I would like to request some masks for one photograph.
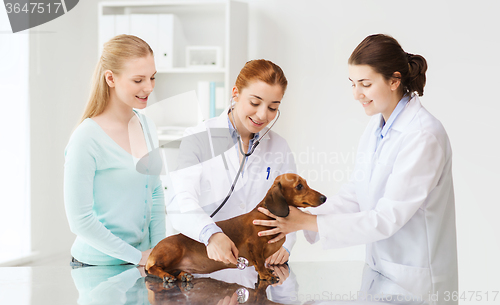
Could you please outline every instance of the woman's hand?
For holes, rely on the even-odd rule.
[[[275,284],[271,285],[274,287],[277,286],[282,285],[285,280],[289,277],[289,269],[288,265],[272,265],[267,267],[270,267],[268,268],[273,270],[275,275],[279,278],[279,282]]]
[[[141,277],[146,277],[147,275],[145,271],[145,270],[144,266],[138,266],[137,268],[140,273]]]
[[[282,247],[272,255],[266,259],[265,263],[269,265],[279,265],[283,264],[287,262],[289,258],[289,254],[287,250],[283,247]]]
[[[289,206],[290,213],[286,218],[277,216],[273,214],[266,209],[261,207],[258,208],[259,211],[269,217],[274,218],[274,220],[254,220],[252,224],[264,226],[273,227],[275,228],[263,231],[258,232],[259,236],[266,236],[279,234],[278,236],[270,240],[269,243],[277,242],[286,236],[286,234],[300,230],[308,230],[318,232],[316,216],[309,213],[303,212],[295,207]]]
[[[234,305],[238,304],[238,296],[236,292],[230,297],[231,296],[226,296],[226,297],[218,301],[217,305]]]
[[[238,256],[238,250],[233,242],[229,238],[226,234],[218,232],[214,234],[210,237],[209,242],[207,246],[207,254],[209,258],[218,261],[220,261],[226,264],[230,264],[231,263],[236,265]]]
[[[141,266],[145,266],[148,258],[152,250],[153,249],[150,249],[142,252],[142,257],[138,265]]]

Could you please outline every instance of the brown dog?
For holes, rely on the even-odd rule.
[[[246,258],[249,262],[249,266],[254,266],[259,275],[259,279],[274,283],[278,280],[272,273],[270,269],[265,268],[265,259],[278,251],[286,239],[284,238],[277,242],[269,244],[268,241],[276,236],[267,236],[259,237],[258,232],[269,228],[252,224],[253,220],[258,219],[270,220],[271,218],[258,211],[258,207],[265,207],[276,216],[285,217],[289,214],[289,206],[302,207],[316,207],[326,202],[326,197],[318,192],[309,188],[305,180],[296,174],[285,174],[277,177],[263,200],[249,213],[216,223],[233,242],[238,249],[240,257]],[[205,245],[181,234],[177,234],[163,239],[152,251],[147,261],[145,268],[148,273],[162,278],[164,282],[173,282],[177,278],[183,281],[189,281],[193,278],[189,273],[204,274],[227,268],[236,268],[235,264],[226,264],[208,258]]]
[[[249,288],[235,283],[230,283],[210,278],[196,278],[189,282],[168,283],[169,285],[156,281],[152,278],[146,277],[146,285],[148,292],[148,301],[153,305],[166,305],[173,304],[177,305],[212,304],[228,304],[228,300],[231,299],[230,304],[244,303],[249,305],[253,304],[264,305],[279,305],[281,304],[268,300],[266,293],[266,289],[269,284],[265,283],[260,285],[254,289]],[[242,289],[248,292],[247,298],[239,299],[237,292]]]

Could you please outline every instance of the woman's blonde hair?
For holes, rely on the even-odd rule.
[[[109,101],[110,92],[109,87],[105,79],[105,70],[111,70],[116,76],[122,72],[127,60],[137,58],[145,57],[149,55],[153,56],[153,52],[149,45],[143,40],[137,36],[123,34],[114,37],[104,44],[102,54],[96,66],[93,76],[90,95],[84,112],[81,118],[80,123],[84,120],[98,115],[102,113],[106,107]]]

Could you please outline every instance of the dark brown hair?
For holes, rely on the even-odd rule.
[[[427,63],[424,57],[420,55],[411,54],[404,51],[396,39],[390,36],[382,34],[375,34],[367,37],[360,43],[352,53],[348,61],[349,65],[368,65],[373,68],[376,72],[382,74],[387,81],[393,77],[394,72],[399,72],[401,75],[401,81],[403,94],[417,92],[419,96],[423,95],[426,78],[425,73],[427,69]]]
[[[252,82],[258,80],[262,81],[269,85],[279,85],[282,89],[284,94],[286,90],[287,86],[287,80],[281,68],[275,64],[270,61],[263,59],[258,59],[256,60],[252,60],[247,62],[240,72],[236,80],[235,84],[239,92],[240,92],[245,88]]]

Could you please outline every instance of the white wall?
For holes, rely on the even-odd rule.
[[[275,128],[285,137],[298,157],[300,171],[314,187],[329,196],[334,195],[353,165],[353,154],[368,119],[351,95],[346,62],[352,50],[367,35],[380,32],[394,35],[408,52],[421,54],[429,61],[428,82],[422,102],[427,109],[442,121],[449,134],[454,151],[454,164],[461,290],[498,290],[500,264],[496,258],[500,256],[500,223],[496,220],[500,210],[495,188],[500,179],[495,175],[500,171],[498,139],[497,131],[500,127],[496,116],[498,112],[497,76],[500,66],[498,59],[500,44],[497,31],[500,27],[494,0],[459,4],[455,1],[401,1],[249,0],[250,15],[249,58],[267,58],[281,65],[290,81],[282,107],[282,117]],[[63,150],[84,106],[89,89],[90,78],[96,59],[97,37],[97,0],[82,1],[66,15],[32,30],[30,41],[31,51],[30,79],[31,113],[33,248],[45,256],[68,252],[73,239],[65,217],[62,196],[63,166]],[[323,252],[319,245],[309,246],[300,239],[291,260],[363,259],[363,247]],[[324,152],[330,156],[326,164],[316,161]],[[323,173],[323,180],[314,176]]]
[[[2,97],[0,104],[3,112],[10,114],[3,117],[0,121],[0,158],[3,162],[0,174],[0,205],[1,209],[0,218],[0,263],[13,259],[29,255],[31,251],[30,224],[29,173],[30,169],[29,158],[29,136],[28,99],[29,39],[28,35],[0,35],[0,90]],[[7,13],[0,6],[0,33],[10,31],[11,29]],[[12,126],[17,126],[13,130]]]
[[[64,148],[83,111],[90,88],[90,80],[97,56],[97,1],[82,1],[72,10],[59,18],[30,30],[30,76],[31,154],[31,200],[32,222],[32,250],[39,253],[38,259],[46,259],[64,253],[70,259],[69,250],[74,239],[74,235],[69,230],[64,208],[63,193]]]

